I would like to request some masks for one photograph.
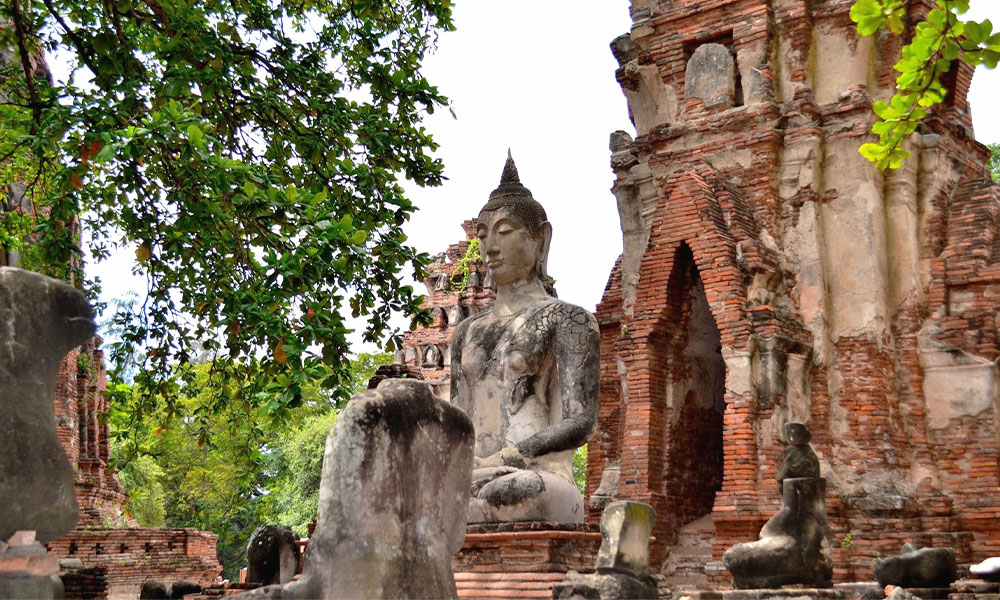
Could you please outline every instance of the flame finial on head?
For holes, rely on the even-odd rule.
[[[508,155],[503,169],[499,186],[490,194],[490,201],[506,196],[518,196],[528,198],[532,198],[531,192],[521,184],[518,172],[511,153],[510,149],[508,149]]]
[[[531,231],[537,232],[542,223],[546,222],[547,218],[543,207],[533,197],[530,191],[520,183],[518,172],[509,149],[508,156],[502,174],[500,184],[490,195],[487,203],[480,212],[495,210],[504,207],[511,208]]]

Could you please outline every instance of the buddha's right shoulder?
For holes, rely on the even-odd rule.
[[[463,320],[456,326],[452,336],[453,343],[461,344],[469,328],[473,326],[473,324],[483,319],[488,314],[488,308],[475,314]]]

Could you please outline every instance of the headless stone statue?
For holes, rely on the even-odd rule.
[[[473,523],[519,521],[583,522],[583,499],[572,479],[572,459],[575,449],[587,442],[596,425],[598,398],[599,334],[595,318],[586,310],[555,298],[546,287],[545,265],[552,231],[542,207],[520,183],[514,161],[508,156],[500,184],[478,216],[477,235],[486,269],[497,290],[495,307],[463,320],[454,332],[451,359],[451,401],[471,417],[476,431],[475,464],[468,520]]]
[[[1,267],[0,272],[0,500],[0,541],[6,541],[16,530],[34,530],[38,541],[43,544],[68,532],[75,526],[78,513],[72,468],[59,441],[55,420],[53,399],[60,363],[68,351],[94,335],[95,329],[92,310],[81,292],[66,283],[38,274],[11,267]]]
[[[299,560],[299,551],[294,533],[289,527],[274,525],[261,525],[252,533],[246,549],[248,565],[246,579],[247,583],[282,584],[290,582],[296,573]]]
[[[832,575],[832,557],[829,542],[830,533],[826,518],[825,501],[825,479],[819,477],[819,461],[809,444],[810,433],[803,423],[790,422],[785,425],[785,435],[789,444],[784,461],[778,473],[778,485],[782,498],[782,509],[761,528],[758,541],[739,544],[725,551],[722,562],[733,575],[735,588],[775,588],[783,585],[800,583],[820,587],[830,587]]]
[[[386,379],[377,388],[354,396],[337,420],[326,442],[316,528],[305,555],[303,576],[297,582],[260,588],[240,597],[245,599],[266,598],[336,599],[345,598],[455,598],[457,594],[450,559],[461,548],[465,535],[465,515],[472,463],[473,427],[464,412],[434,397],[425,382],[403,379]]]

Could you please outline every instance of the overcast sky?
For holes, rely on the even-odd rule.
[[[406,228],[412,244],[434,255],[462,238],[461,221],[475,216],[498,182],[508,148],[512,150],[522,182],[545,207],[554,230],[549,266],[562,299],[592,310],[600,299],[613,263],[623,247],[615,200],[609,190],[613,181],[608,148],[609,134],[620,128],[634,134],[623,95],[613,76],[617,65],[608,47],[611,39],[629,30],[628,0],[464,0],[454,3],[457,31],[441,35],[437,52],[424,62],[429,80],[451,99],[457,119],[440,110],[425,121],[440,146],[437,155],[443,159],[448,179],[442,187],[426,189],[407,186],[418,211]],[[975,77],[970,98],[977,137],[983,143],[1000,142],[1000,122],[994,106],[1000,98],[1000,72],[981,72]],[[121,275],[129,270],[124,261],[93,270],[105,279],[106,298],[120,297],[137,283]],[[973,0],[971,18],[988,18],[1000,24],[1000,4],[994,0]],[[126,251],[120,260],[127,261],[133,256]]]

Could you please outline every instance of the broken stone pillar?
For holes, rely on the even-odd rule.
[[[249,592],[246,598],[455,598],[457,594],[450,559],[461,547],[465,536],[466,510],[471,482],[474,435],[472,424],[463,411],[434,397],[425,382],[388,378],[373,389],[356,394],[340,415],[326,442],[316,530],[309,543],[302,579],[282,586],[270,586]]]
[[[650,576],[649,561],[649,540],[655,518],[654,510],[647,504],[628,501],[617,501],[608,505],[603,512],[601,522],[602,543],[595,563],[596,573],[583,575],[570,570],[564,580],[553,588],[553,598],[567,600],[599,598],[603,600],[626,599],[658,599],[656,580]]]
[[[261,525],[252,534],[246,549],[248,564],[246,583],[275,584],[282,584],[290,582],[298,570],[299,553],[295,535],[289,527],[273,525]]]
[[[42,545],[72,530],[77,521],[78,507],[74,491],[73,470],[59,441],[55,420],[53,399],[60,362],[68,351],[95,334],[93,313],[82,292],[63,282],[38,274],[11,267],[0,267],[0,499],[0,540],[5,540],[19,530],[33,531]]]
[[[832,583],[832,556],[829,543],[830,533],[826,518],[825,499],[826,479],[816,476],[819,472],[818,459],[809,444],[810,435],[804,424],[791,422],[785,425],[786,439],[790,445],[778,475],[779,490],[782,496],[782,509],[761,528],[758,541],[739,544],[726,551],[723,556],[723,564],[733,575],[734,586],[743,589],[775,588],[790,584],[803,584],[829,588]]]

